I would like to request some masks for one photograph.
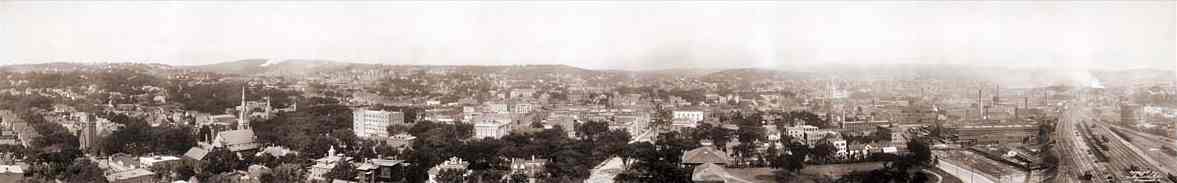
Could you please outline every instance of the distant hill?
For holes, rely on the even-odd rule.
[[[190,66],[186,68],[195,70],[220,73],[242,75],[267,76],[296,76],[314,73],[340,71],[349,69],[362,64],[330,61],[326,60],[281,60],[259,59],[248,59],[235,61],[204,65]]]
[[[268,61],[265,59],[248,59],[246,60],[242,60],[212,64],[204,65],[188,66],[184,68],[196,70],[221,73],[230,74],[246,75],[254,73],[260,73],[265,69],[260,66]]]
[[[757,68],[744,68],[740,69],[730,69],[714,72],[700,76],[699,80],[716,82],[723,81],[746,81],[769,80],[793,80],[814,79],[818,77],[818,74],[814,73],[799,72]]]
[[[0,71],[11,72],[28,72],[32,71],[55,72],[98,71],[112,69],[122,69],[139,71],[159,76],[164,76],[181,71],[199,71],[233,75],[260,76],[301,77],[315,74],[375,70],[386,72],[413,72],[425,70],[440,69],[462,73],[483,74],[495,74],[512,79],[537,79],[555,75],[578,77],[605,78],[609,81],[679,79],[689,78],[715,82],[729,81],[742,82],[752,82],[768,80],[827,79],[862,80],[983,80],[996,82],[1010,88],[1063,84],[1070,85],[1089,85],[1093,83],[1105,83],[1109,86],[1139,82],[1177,82],[1177,75],[1173,70],[1155,69],[1108,70],[1087,71],[1040,68],[1016,68],[943,64],[894,64],[872,65],[842,64],[780,69],[750,68],[728,69],[704,69],[696,68],[630,71],[632,70],[593,70],[558,64],[536,65],[397,65],[367,64],[319,60],[292,59],[284,60],[258,59],[248,59],[206,65],[178,66],[150,63],[72,63],[62,62],[35,64],[0,65]]]

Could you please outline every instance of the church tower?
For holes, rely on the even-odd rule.
[[[245,97],[246,92],[245,94],[246,89],[244,85],[242,88],[241,103],[241,108],[239,111],[237,129],[240,130],[245,129],[249,129],[249,122],[248,117],[249,111],[248,113],[249,108],[246,104]]]

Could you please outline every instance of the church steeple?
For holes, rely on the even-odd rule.
[[[248,112],[249,107],[246,104],[245,97],[246,86],[242,85],[241,102],[241,108],[239,111],[239,116],[237,127],[239,130],[244,129],[249,129]]]

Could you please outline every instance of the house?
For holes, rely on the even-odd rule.
[[[337,162],[343,161],[345,162],[350,160],[350,157],[346,157],[341,154],[337,154],[333,146],[328,151],[326,155],[322,158],[315,160],[316,164],[312,165],[309,170],[307,178],[311,181],[325,181],[329,180],[323,176],[336,166]]]
[[[180,158],[179,157],[171,156],[160,156],[156,155],[158,156],[143,157],[139,157],[138,159],[140,164],[144,167],[150,167],[158,165],[163,166],[165,166],[171,164],[175,164],[179,162]]]
[[[546,162],[548,161],[545,159],[537,159],[533,157],[529,159],[512,158],[510,161],[510,171],[509,175],[520,174],[525,175],[529,178],[529,182],[537,182],[539,179],[535,179],[544,173]]]
[[[152,183],[156,182],[155,177],[155,173],[143,168],[137,168],[129,170],[116,172],[108,174],[106,176],[107,181],[111,183]]]
[[[467,170],[469,163],[457,157],[451,157],[450,159],[440,164],[433,167],[428,170],[428,179],[427,183],[437,183],[437,176],[444,170],[452,170],[465,171],[464,175],[469,175],[470,171]]]
[[[704,112],[699,110],[676,110],[672,112],[672,126],[677,127],[688,127],[692,128],[697,127],[698,123],[704,120]]]
[[[357,166],[357,170],[359,170],[360,180],[357,182],[366,183],[382,183],[405,182],[406,180],[409,163],[403,160],[385,159],[371,159]]]
[[[416,140],[416,137],[408,134],[403,133],[401,134],[397,134],[390,137],[386,140],[386,141],[388,145],[398,149],[403,149],[411,147],[412,143]]]

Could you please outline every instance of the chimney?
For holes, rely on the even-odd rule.
[[[993,99],[993,105],[996,105],[1000,103],[1000,86],[998,83],[995,87]]]
[[[985,114],[984,109],[983,96],[982,91],[983,90],[979,89],[977,91],[977,106],[979,117],[982,119],[984,119]]]

